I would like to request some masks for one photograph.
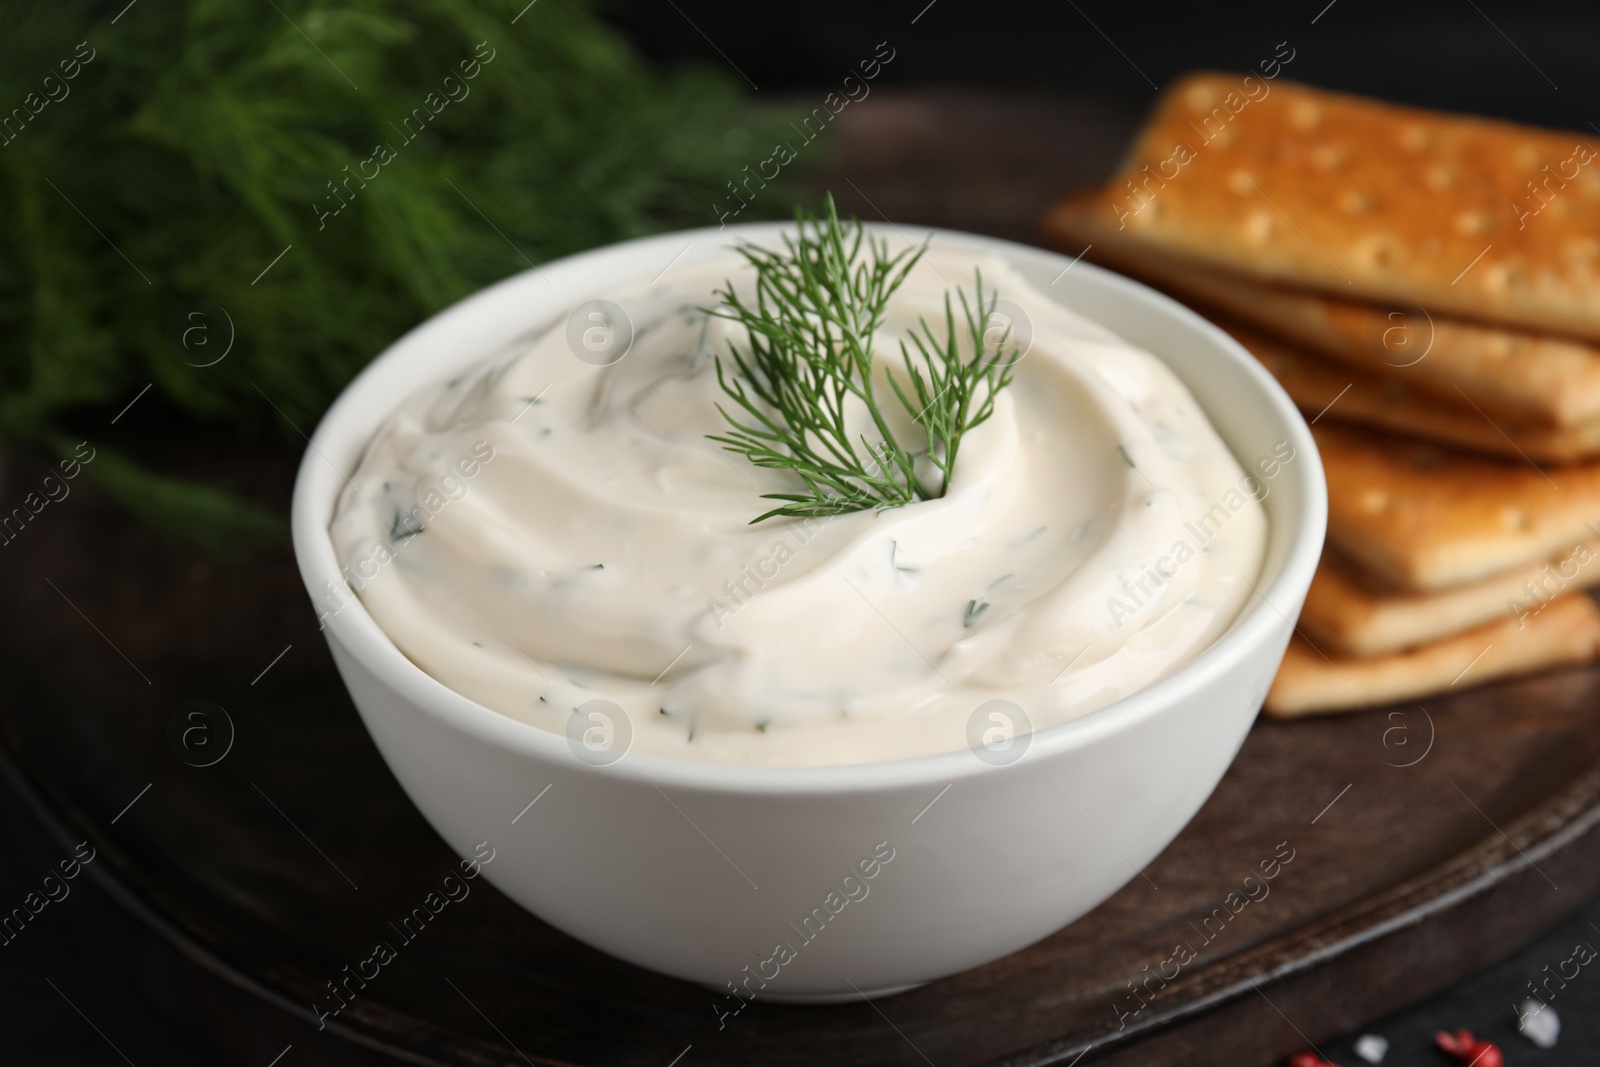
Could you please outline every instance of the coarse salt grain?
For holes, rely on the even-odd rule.
[[[1383,1060],[1389,1048],[1389,1043],[1384,1037],[1373,1034],[1363,1034],[1356,1041],[1354,1047],[1355,1053],[1368,1063],[1377,1064]]]
[[[1560,1020],[1554,1009],[1535,999],[1529,998],[1522,1001],[1518,1010],[1518,1028],[1524,1037],[1541,1049],[1549,1049],[1556,1045],[1560,1030]]]

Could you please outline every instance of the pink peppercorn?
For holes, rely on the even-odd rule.
[[[1471,1067],[1503,1067],[1503,1054],[1497,1046],[1489,1042],[1478,1040],[1467,1030],[1459,1030],[1454,1034],[1440,1030],[1435,1036],[1436,1044],[1441,1050],[1454,1057],[1462,1064]]]

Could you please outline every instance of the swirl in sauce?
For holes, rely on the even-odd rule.
[[[967,435],[946,497],[819,520],[749,522],[771,505],[758,494],[795,488],[787,473],[757,468],[705,438],[726,430],[714,362],[741,328],[701,312],[727,278],[746,291],[751,274],[734,255],[608,294],[632,319],[635,341],[623,360],[601,368],[575,359],[561,321],[448,383],[417,392],[379,428],[340,500],[331,530],[342,563],[366,562],[358,594],[377,624],[416,665],[455,691],[508,716],[561,734],[579,705],[604,697],[628,714],[634,751],[682,759],[765,764],[844,764],[911,757],[963,748],[972,711],[994,698],[1021,705],[1036,730],[1103,707],[1169,674],[1214,641],[1241,611],[1263,560],[1267,518],[1257,500],[1239,493],[1247,478],[1180,380],[1159,360],[1043,295],[1001,260],[935,244],[896,294],[875,352],[881,365],[899,360],[899,341],[921,316],[939,323],[950,278],[969,286],[974,270],[1030,320],[1032,342],[990,419]]]

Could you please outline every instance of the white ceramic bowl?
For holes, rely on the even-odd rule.
[[[821,1001],[893,992],[978,965],[1020,949],[1082,916],[1131,879],[1177,835],[1212,791],[1242,743],[1278,665],[1322,547],[1327,507],[1322,469],[1308,427],[1271,376],[1223,332],[1164,296],[1115,274],[1035,248],[959,233],[932,231],[938,242],[981,247],[1005,257],[1044,292],[1163,358],[1192,391],[1229,447],[1247,469],[1283,441],[1295,450],[1264,501],[1271,528],[1257,595],[1221,639],[1168,678],[1109,707],[1034,734],[1022,759],[995,766],[966,751],[876,764],[791,768],[718,765],[630,755],[602,768],[577,760],[567,738],[512,720],[453,692],[408,661],[356,601],[326,619],[324,631],[342,676],[377,746],[409,796],[444,839],[464,857],[485,840],[497,850],[483,876],[546,922],[616,957],[722,991],[732,983],[770,1000]],[[298,564],[314,600],[341,577],[328,529],[338,492],[379,422],[417,388],[450,376],[615,283],[717,255],[736,237],[771,242],[781,227],[765,224],[655,236],[584,253],[505,280],[424,322],[382,353],[341,395],[318,427],[298,474],[291,519]],[[865,879],[856,867],[875,851],[890,858]]]

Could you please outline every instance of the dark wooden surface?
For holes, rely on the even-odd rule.
[[[1310,722],[1258,724],[1217,792],[1175,843],[1139,878],[1082,921],[1015,956],[880,1003],[797,1009],[757,1003],[719,1032],[708,992],[616,962],[548,928],[480,882],[386,968],[336,1022],[318,1031],[309,1004],[445,875],[454,860],[388,775],[339,684],[286,549],[209,563],[137,527],[81,478],[0,552],[0,771],[10,795],[3,814],[41,869],[87,839],[100,851],[63,904],[170,1011],[182,1016],[231,1061],[264,1064],[292,1043],[294,1064],[670,1064],[756,1063],[1055,1064],[1084,1063],[1259,1064],[1427,995],[1522,944],[1600,889],[1600,670],[1567,671],[1399,708]],[[973,172],[939,178],[938,139],[984,137],[986,101],[957,106],[921,99],[944,122],[887,124],[867,139],[880,154],[855,167],[850,128],[830,180],[851,178],[858,213],[1019,234],[1054,184],[1037,176],[1021,182],[1010,212],[968,191],[1029,167],[1030,151],[1012,130]],[[250,455],[219,453],[208,439],[163,431],[159,405],[148,405],[117,426],[171,466],[222,479],[285,507],[294,459],[288,446]],[[1117,149],[1117,118],[1039,103],[1031,129],[1044,163],[1091,179]],[[213,767],[187,766],[168,745],[167,720],[191,699],[224,706],[237,730],[231,752]],[[1283,842],[1295,851],[1265,899],[1244,906],[1208,944],[1197,928]],[[1116,1008],[1182,942],[1199,956],[1119,1030]],[[43,476],[33,457],[14,456],[0,491],[7,507]],[[1050,163],[1070,132],[1101,129],[1099,154]],[[537,825],[508,828],[501,848],[538,849]]]
[[[1010,958],[874,1005],[798,1009],[757,1004],[719,1033],[707,992],[614,961],[551,930],[479,881],[322,1033],[311,1024],[310,1003],[345,964],[357,962],[449,869],[453,859],[390,778],[339,685],[286,552],[253,554],[226,565],[203,563],[124,521],[83,482],[0,553],[5,689],[0,699],[4,775],[21,802],[6,807],[42,864],[86,839],[100,851],[69,904],[91,919],[169,1009],[180,1012],[242,1063],[293,1042],[297,1063],[354,1063],[352,1042],[366,1042],[445,1065],[538,1062],[661,1064],[693,1044],[693,1063],[814,1063],[1067,1064],[1091,1043],[1106,1062],[1217,1063],[1257,1063],[1438,989],[1520,944],[1600,887],[1600,853],[1592,827],[1600,813],[1600,670],[1569,671],[1400,709],[1292,724],[1260,723],[1210,803],[1146,873],[1081,922]],[[196,698],[224,706],[238,731],[231,752],[211,768],[181,763],[166,739],[172,711]],[[1196,929],[1282,841],[1295,851],[1265,899],[1246,905],[1208,945]],[[1132,1006],[1125,982],[1146,978],[1182,942],[1200,956],[1119,1031],[1114,1003]],[[500,848],[537,848],[536,826],[506,830]],[[289,471],[284,461],[259,464],[259,478],[283,492]],[[7,481],[31,484],[41,473],[24,463]]]

